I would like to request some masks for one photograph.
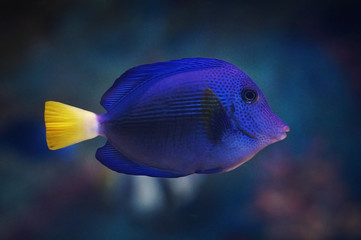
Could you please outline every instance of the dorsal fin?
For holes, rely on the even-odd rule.
[[[113,105],[119,101],[139,87],[148,82],[152,80],[166,77],[183,72],[187,72],[211,68],[220,67],[225,64],[229,65],[231,64],[221,60],[204,58],[184,58],[186,59],[174,60],[150,64],[143,65],[132,68],[128,70],[123,74],[116,80],[111,88],[106,91],[102,98],[100,103],[105,109],[109,111]]]

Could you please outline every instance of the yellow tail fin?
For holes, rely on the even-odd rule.
[[[54,150],[62,148],[98,136],[98,123],[96,114],[91,112],[58,102],[50,101],[45,102],[45,111],[44,115],[46,128],[46,134],[47,144],[50,150]]]

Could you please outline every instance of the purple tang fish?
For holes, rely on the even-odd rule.
[[[247,161],[263,148],[286,137],[289,127],[276,115],[272,112],[262,92],[246,74],[235,66],[222,60],[202,58],[188,58],[139,66],[129,69],[115,81],[113,85],[102,97],[101,104],[107,111],[105,114],[97,115],[91,112],[57,102],[49,101],[45,103],[45,121],[48,148],[54,150],[101,135],[107,138],[107,143],[96,151],[96,159],[109,168],[120,173],[158,177],[179,177],[197,173],[216,173],[230,171]]]

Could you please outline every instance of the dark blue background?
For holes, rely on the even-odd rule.
[[[0,107],[0,239],[361,239],[360,169],[361,33],[360,7],[353,1],[248,1],[97,1],[64,0],[60,1],[2,1],[0,6]],[[237,65],[257,83],[267,98],[271,107],[291,128],[288,138],[265,149],[244,165],[229,173],[162,180],[144,177],[133,177],[114,173],[102,166],[94,157],[97,148],[103,145],[105,139],[99,138],[56,151],[49,151],[46,146],[43,118],[44,101],[49,100],[59,101],[99,113],[104,112],[99,102],[102,95],[119,75],[129,68],[141,64],[185,57],[206,57],[223,59]]]

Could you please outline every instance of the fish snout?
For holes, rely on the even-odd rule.
[[[290,127],[288,125],[284,125],[283,128],[283,129],[285,132],[289,132],[290,131]]]
[[[280,141],[286,138],[287,136],[287,134],[286,133],[290,131],[290,127],[286,124],[283,122],[281,122],[280,126],[277,126],[277,130],[275,135],[275,139],[276,141]]]

